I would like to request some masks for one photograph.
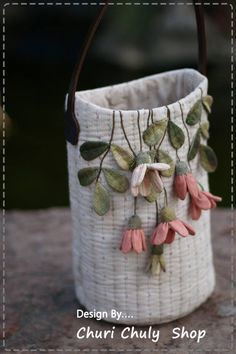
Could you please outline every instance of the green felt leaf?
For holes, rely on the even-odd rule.
[[[201,128],[201,134],[204,139],[208,139],[209,137],[209,123],[208,121],[202,124],[201,125],[200,130]]]
[[[94,159],[98,157],[102,154],[108,149],[109,145],[109,144],[105,142],[95,141],[84,142],[80,147],[80,151],[81,155],[85,160],[89,161]]]
[[[98,168],[94,167],[87,167],[89,168],[84,168],[78,171],[78,177],[79,181],[82,186],[87,186],[94,182],[97,176],[98,172]]]
[[[171,177],[173,174],[175,170],[175,164],[173,160],[169,155],[168,153],[160,149],[157,152],[157,158],[158,162],[165,163],[170,165],[170,167],[169,169],[164,171],[160,171],[160,174],[165,177]]]
[[[109,211],[110,207],[110,197],[108,191],[102,186],[100,182],[97,182],[95,188],[93,199],[93,207],[95,211],[99,216],[103,216],[104,215]]]
[[[200,129],[198,129],[192,140],[188,154],[188,161],[190,161],[194,159],[197,154],[199,150],[200,144]]]
[[[203,96],[202,103],[204,108],[209,115],[211,113],[211,109],[213,102],[213,97],[209,95],[208,95],[204,97]]]
[[[119,167],[124,170],[132,170],[134,166],[135,161],[131,153],[125,149],[117,145],[113,144],[111,146],[111,150],[114,158]]]
[[[189,112],[186,119],[186,123],[191,126],[192,126],[200,122],[202,113],[202,101],[200,100],[196,102]]]
[[[144,131],[143,135],[143,139],[145,143],[149,146],[153,146],[159,144],[165,133],[168,121],[169,120],[165,118],[152,124]]]
[[[107,184],[115,191],[121,193],[122,193],[128,190],[129,186],[129,182],[126,176],[121,175],[118,171],[111,169],[107,168],[103,168],[102,170],[104,174]]]
[[[179,149],[184,143],[185,139],[185,136],[181,128],[177,126],[174,122],[170,121],[168,123],[168,131],[169,137],[171,144],[175,149]]]
[[[213,149],[210,147],[206,145],[200,145],[200,162],[202,167],[208,172],[214,172],[216,169],[218,164],[217,157]]]

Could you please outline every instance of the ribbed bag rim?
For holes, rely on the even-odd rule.
[[[77,91],[75,95],[75,108],[81,103],[88,105],[95,110],[105,114],[112,114],[113,111],[117,112],[121,111],[123,113],[132,113],[140,111],[148,111],[148,108],[132,109],[122,109],[106,108],[83,98],[83,95],[89,93],[93,93],[95,94],[110,88],[115,88],[119,89],[127,85],[127,83],[130,85],[134,85],[143,81],[151,79],[157,79],[162,77],[166,75],[170,75],[178,73],[184,73],[188,72],[197,76],[201,81],[190,93],[176,101],[168,104],[169,109],[172,110],[178,109],[179,103],[183,104],[186,102],[191,102],[192,100],[196,101],[196,94],[198,90],[201,97],[201,89],[202,91],[206,83],[208,84],[208,80],[206,76],[202,75],[201,73],[194,69],[188,68],[183,69],[179,69],[155,74],[147,76],[137,79],[126,82],[120,83],[114,85],[110,85],[92,89]],[[166,105],[162,105],[162,106],[151,108],[154,113],[161,110],[166,109]]]

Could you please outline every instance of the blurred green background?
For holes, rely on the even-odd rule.
[[[6,109],[10,118],[6,151],[6,207],[10,209],[14,208],[29,209],[69,205],[68,199],[66,149],[63,131],[63,115],[64,99],[77,55],[89,26],[98,10],[98,6],[7,6],[6,11]],[[196,28],[193,6],[110,6],[97,33],[84,67],[78,89],[87,89],[117,83],[168,70],[185,67],[197,67],[197,49]],[[208,71],[209,83],[209,92],[215,99],[213,112],[210,117],[211,135],[209,143],[217,153],[219,161],[219,168],[210,178],[212,192],[223,197],[222,206],[230,206],[230,49],[230,6],[205,6],[209,57]]]

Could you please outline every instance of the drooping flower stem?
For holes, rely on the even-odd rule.
[[[203,103],[203,91],[201,87],[199,87],[199,88],[201,92],[201,100]],[[201,129],[201,116],[200,119],[198,123],[199,129]]]
[[[147,119],[147,129],[148,129],[150,121],[150,117],[153,115],[153,111],[149,109],[149,111]],[[149,150],[151,151],[152,150],[152,146],[149,146]]]
[[[164,203],[166,207],[168,204],[168,202],[167,191],[165,187],[163,187],[164,193]]]
[[[151,111],[149,108],[149,111],[147,119],[147,129],[149,127],[149,123],[151,115]]]
[[[151,119],[153,125],[154,123],[154,113],[152,108],[151,113]],[[155,144],[153,147],[154,150],[157,150],[157,148]],[[150,147],[150,150],[152,150],[152,147]]]
[[[127,143],[130,149],[134,156],[135,158],[136,156],[136,155],[132,147],[125,131],[123,120],[122,112],[120,111],[119,110],[120,116],[120,121],[122,130]]]
[[[189,152],[191,144],[190,136],[189,133],[187,125],[184,119],[184,115],[182,106],[180,102],[178,102],[180,107],[182,121],[185,128],[187,134],[188,144],[188,152]],[[189,161],[188,160],[188,165],[191,172],[191,166]]]
[[[182,106],[180,102],[178,102],[180,107],[182,121],[184,126],[186,130],[188,141],[189,149],[191,144],[190,137],[189,133],[188,128],[184,119],[184,115]]]
[[[168,106],[166,106],[167,110],[167,113],[168,121],[171,121],[171,114],[170,110]],[[176,156],[179,161],[180,161],[180,158],[178,154],[178,150],[179,149],[175,148]],[[167,132],[168,127],[168,123],[166,129]],[[164,140],[164,137],[163,138]]]
[[[203,91],[201,87],[199,87],[199,89],[201,92],[201,100],[203,103]],[[201,116],[199,121],[198,124],[200,130],[201,128],[201,120],[202,116]]]
[[[156,211],[156,225],[158,225],[159,220],[159,216],[158,203],[156,199],[155,203]]]
[[[112,129],[110,139],[108,145],[108,147],[106,151],[101,159],[98,172],[96,179],[96,183],[97,182],[100,176],[102,169],[103,162],[105,158],[109,152],[110,151],[113,138],[114,134],[115,126],[115,111],[113,111],[112,120]]]
[[[134,215],[136,215],[137,209],[137,197],[134,197]]]
[[[199,89],[201,92],[201,100],[203,97],[203,91],[201,87],[199,87]]]
[[[201,87],[199,87],[199,89],[201,93],[201,101],[203,101],[203,91]],[[201,117],[198,123],[199,129],[201,129]]]
[[[155,147],[156,151],[159,149],[166,135],[167,131],[168,124],[167,124],[163,135],[161,140],[157,147]],[[167,115],[169,121],[170,119],[170,111],[168,107],[169,106],[166,106],[167,110]]]
[[[139,110],[137,111],[138,113],[137,121],[138,125],[139,139],[140,143],[140,151],[142,151],[142,137],[140,125],[140,111]]]
[[[151,110],[151,120],[153,124],[154,122],[154,113],[152,109]]]
[[[175,148],[176,152],[176,156],[179,161],[180,161],[180,158],[178,154],[178,150],[176,149]]]

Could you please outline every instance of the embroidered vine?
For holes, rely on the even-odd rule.
[[[153,276],[166,271],[164,256],[164,246],[174,242],[176,233],[183,237],[196,234],[192,226],[177,217],[174,209],[169,206],[167,191],[165,184],[165,178],[173,177],[173,186],[176,197],[183,201],[188,194],[190,198],[189,213],[193,220],[198,220],[203,210],[212,209],[221,198],[205,191],[202,185],[196,181],[192,173],[190,162],[198,156],[201,166],[208,172],[213,172],[217,165],[217,159],[214,152],[205,142],[209,137],[209,123],[202,121],[203,109],[207,114],[211,113],[212,97],[208,95],[204,96],[201,89],[201,97],[193,106],[184,118],[183,106],[179,103],[182,123],[186,132],[188,147],[187,155],[181,160],[179,151],[185,142],[185,135],[183,130],[171,117],[170,107],[166,106],[166,115],[161,119],[155,120],[154,111],[149,109],[147,116],[146,129],[142,131],[140,123],[140,110],[137,111],[137,127],[139,143],[139,151],[135,151],[127,135],[123,121],[122,110],[118,112],[120,120],[120,126],[129,149],[117,145],[113,141],[116,124],[116,111],[113,111],[111,133],[109,142],[99,141],[84,142],[80,147],[80,152],[83,159],[89,162],[100,157],[100,162],[98,166],[82,168],[78,173],[79,182],[83,186],[88,186],[95,182],[93,194],[93,209],[100,216],[105,215],[110,209],[111,192],[128,193],[129,188],[134,198],[134,213],[130,217],[126,228],[121,239],[120,250],[124,253],[134,252],[139,253],[147,250],[147,240],[142,225],[142,221],[137,212],[137,202],[139,197],[144,198],[149,203],[155,203],[156,213],[156,223],[150,241],[150,256],[147,268]],[[176,153],[176,163],[166,150],[162,149],[162,145],[166,138]],[[117,165],[117,169],[112,169],[105,166],[106,158],[110,152]],[[122,174],[121,169],[132,174],[129,180],[126,175]],[[191,139],[190,131],[193,127],[196,131]],[[199,124],[196,130],[195,124]]]
[[[111,148],[111,144],[113,139],[115,127],[115,113],[113,110],[112,123],[112,128],[110,140],[108,144],[107,148],[102,158],[101,158],[98,174],[96,179],[96,183],[97,182],[100,176],[102,169],[103,162],[105,158],[109,152]]]
[[[137,123],[138,125],[139,138],[140,144],[140,151],[142,151],[142,138],[140,124],[140,111],[138,111]]]
[[[120,111],[119,110],[120,116],[120,122],[123,133],[127,143],[129,147],[129,148],[133,154],[134,158],[136,155],[136,154],[133,149],[130,143],[125,130],[123,120],[122,112]]]

